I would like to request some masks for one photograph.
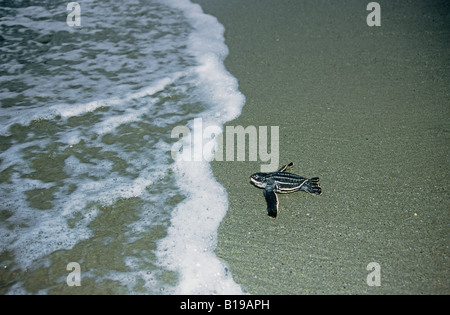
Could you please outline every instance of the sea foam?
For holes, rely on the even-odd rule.
[[[178,160],[173,168],[177,181],[178,186],[187,193],[188,198],[179,204],[172,213],[171,224],[168,231],[168,236],[159,242],[157,254],[161,265],[180,274],[180,278],[175,293],[180,294],[243,294],[242,288],[233,281],[231,274],[225,264],[217,258],[214,252],[217,244],[217,230],[228,208],[227,192],[214,178],[208,161],[190,162]],[[195,56],[198,64],[195,70],[201,83],[201,88],[206,98],[210,100],[213,105],[210,110],[202,114],[202,118],[209,124],[221,125],[225,122],[237,118],[245,101],[244,96],[239,92],[237,81],[224,67],[223,62],[229,52],[224,42],[224,28],[214,17],[204,14],[200,6],[189,1],[168,1],[168,3],[182,9],[188,19],[194,27],[194,31],[189,38],[188,50]],[[206,160],[212,158],[205,156]]]
[[[229,52],[224,40],[224,27],[212,16],[204,14],[200,6],[187,0],[166,0],[143,2],[133,0],[111,3],[81,0],[82,26],[73,29],[60,20],[61,8],[59,4],[31,0],[32,6],[6,8],[8,14],[0,19],[0,24],[5,28],[2,56],[6,62],[0,66],[5,75],[1,77],[0,135],[3,145],[0,154],[0,193],[2,197],[0,229],[0,253],[7,253],[6,272],[17,272],[17,282],[9,287],[8,292],[28,293],[24,284],[38,278],[29,275],[36,271],[54,274],[65,272],[54,260],[62,259],[57,254],[68,252],[82,266],[82,279],[93,277],[96,283],[107,279],[112,293],[125,287],[132,293],[169,293],[208,294],[243,293],[241,287],[234,282],[229,269],[215,254],[218,227],[228,208],[227,192],[214,178],[207,158],[200,162],[174,161],[171,157],[172,142],[170,129],[200,117],[205,126],[212,125],[220,127],[240,114],[245,99],[238,89],[238,82],[225,68],[223,62]],[[46,293],[54,283],[35,282],[29,287],[37,287],[39,293]],[[90,264],[88,271],[85,264],[90,255],[97,256],[105,265]],[[121,258],[122,271],[118,271],[106,262]],[[174,271],[177,281],[166,281],[164,270]],[[51,40],[46,44],[35,40],[46,36]],[[99,243],[108,249],[99,253]],[[17,52],[21,52],[21,60],[17,59]],[[111,215],[114,209],[119,215]]]

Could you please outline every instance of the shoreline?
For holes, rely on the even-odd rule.
[[[280,165],[293,161],[295,165],[291,172],[307,177],[319,176],[323,193],[319,197],[300,192],[279,196],[280,212],[276,220],[268,218],[263,193],[249,184],[249,175],[259,171],[261,162],[211,162],[214,175],[228,192],[229,209],[219,228],[216,254],[228,264],[235,281],[252,294],[448,294],[450,290],[448,255],[448,162],[449,150],[448,65],[448,29],[440,2],[421,2],[399,4],[381,3],[381,27],[367,27],[365,2],[347,1],[332,4],[323,1],[279,2],[264,0],[195,0],[205,12],[214,16],[225,26],[226,43],[230,51],[225,63],[227,70],[239,80],[239,90],[246,96],[246,103],[240,116],[225,126],[279,126]],[[372,269],[367,269],[372,261],[380,265],[381,286],[370,286],[366,281]]]

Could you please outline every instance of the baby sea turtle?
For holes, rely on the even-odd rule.
[[[276,218],[278,211],[278,199],[276,193],[289,193],[301,190],[318,195],[320,195],[322,191],[319,185],[319,178],[315,177],[308,179],[292,173],[284,172],[295,164],[291,161],[289,164],[285,165],[275,172],[267,173],[256,173],[250,176],[250,183],[259,188],[265,189],[263,193],[267,203],[268,215],[274,218]]]

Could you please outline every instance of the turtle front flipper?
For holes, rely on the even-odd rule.
[[[263,192],[265,198],[267,203],[267,207],[268,215],[274,218],[276,218],[278,211],[278,199],[273,187],[266,186],[266,187]]]
[[[282,172],[286,171],[286,170],[294,165],[293,161],[292,163],[291,161],[290,163],[281,167],[277,172]]]

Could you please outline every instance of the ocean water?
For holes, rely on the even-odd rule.
[[[174,161],[170,151],[176,139],[171,138],[171,131],[177,126],[192,126],[193,119],[200,117],[205,125],[221,126],[239,115],[245,99],[238,89],[237,80],[224,68],[223,61],[229,52],[223,40],[224,28],[214,17],[204,14],[200,6],[185,0],[78,1],[80,9],[80,26],[68,26],[67,1],[35,0],[0,1],[0,198],[0,294],[98,293],[189,294],[243,293],[224,263],[215,254],[218,227],[228,208],[227,192],[214,178],[207,159],[196,162]],[[81,267],[76,278],[66,266],[73,261]],[[77,285],[69,286],[68,278],[79,280]]]

